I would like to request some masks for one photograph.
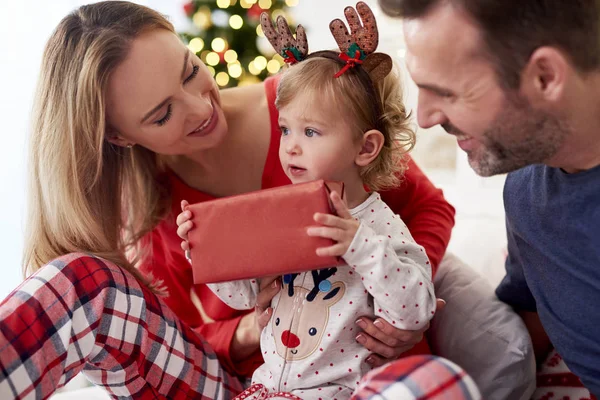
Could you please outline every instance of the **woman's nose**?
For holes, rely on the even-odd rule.
[[[188,94],[186,101],[189,114],[189,119],[197,122],[207,120],[212,115],[213,111],[213,105],[211,101],[210,95],[207,93],[206,95]]]

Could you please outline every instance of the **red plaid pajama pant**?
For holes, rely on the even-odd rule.
[[[82,254],[72,254],[54,260],[26,280],[0,304],[0,399],[45,399],[82,370],[93,383],[103,387],[114,398],[131,399],[231,399],[243,390],[239,381],[223,370],[210,346],[188,326],[181,322],[161,300],[126,271],[105,260]],[[445,360],[429,357],[412,357],[389,364],[377,374],[371,373],[356,394],[354,399],[478,399],[478,392],[456,389],[470,386],[472,382],[459,368],[449,370]],[[444,393],[464,393],[464,397],[444,397]],[[429,374],[418,374],[422,369],[440,375],[440,380]],[[433,392],[438,397],[422,397]],[[393,393],[401,393],[404,397],[399,397]]]

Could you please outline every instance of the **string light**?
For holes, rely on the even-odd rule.
[[[215,79],[218,85],[221,86],[226,86],[229,82],[230,78],[228,74],[224,72],[220,72],[216,75]]]
[[[219,37],[212,40],[214,41],[211,42],[211,46],[213,50],[217,52],[221,52],[224,51],[227,45],[227,42],[223,39]]]
[[[243,25],[243,19],[241,16],[237,15],[232,15],[229,20],[229,23],[232,28],[238,30],[236,29],[240,29]]]
[[[230,5],[230,0],[217,0],[216,2],[218,7],[224,9],[229,7]]]
[[[232,63],[236,61],[237,61],[238,56],[235,50],[231,49],[228,49],[224,54],[224,58],[227,63]]]
[[[276,54],[273,56],[273,60],[275,60],[279,62],[280,66],[283,66],[285,63],[283,57],[280,56],[282,55]]]
[[[216,72],[214,68],[211,66],[207,66],[207,68],[212,77],[214,77]]]
[[[202,61],[206,63],[206,56],[211,52],[208,50],[204,50],[203,52],[202,50],[200,57]]]
[[[251,74],[254,75],[258,75],[260,74],[261,70],[256,67],[253,60],[248,65],[248,69]]]
[[[257,3],[258,0],[246,0],[249,4],[253,5],[253,4]]]
[[[276,60],[272,59],[267,64],[267,69],[269,73],[273,74],[277,73],[280,69],[281,67],[280,63]]]
[[[218,54],[214,52],[211,52],[206,55],[206,63],[211,66],[215,66],[220,63],[220,58]]]
[[[240,63],[236,62],[228,65],[228,71],[230,76],[234,78],[239,78],[242,74],[243,71]]]
[[[240,0],[240,6],[245,9],[248,9],[252,7],[253,3],[251,3],[247,0]]]
[[[263,56],[257,56],[254,60],[254,66],[260,71],[264,70],[267,66],[267,59]]]
[[[257,83],[261,82],[260,81],[257,77],[250,75],[246,75],[238,82],[238,86],[244,86],[251,85]]]
[[[211,13],[210,9],[206,6],[202,6],[194,15],[192,19],[194,24],[199,28],[204,30],[209,28],[211,24]]]
[[[195,38],[194,38],[189,42],[188,47],[193,53],[197,53],[201,51],[204,47],[204,42],[201,38],[197,37]]]
[[[259,0],[258,3],[259,7],[263,9],[263,10],[267,10],[271,8],[272,4],[272,1],[270,0]]]
[[[286,5],[290,7],[294,7],[298,5],[298,0],[285,0]]]
[[[262,29],[262,27],[259,23],[259,25],[257,25],[256,32],[257,36],[261,37],[265,37],[264,33]]]
[[[282,9],[278,9],[278,10],[273,11],[271,15],[272,20],[276,21],[279,16],[285,17],[287,21],[289,18]]]

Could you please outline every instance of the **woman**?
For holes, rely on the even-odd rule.
[[[227,308],[203,286],[192,287],[191,272],[179,246],[174,219],[182,197],[195,202],[289,183],[277,164],[278,132],[274,98],[275,80],[248,87],[219,91],[202,62],[181,43],[167,20],[150,9],[126,2],[110,1],[81,7],[62,21],[50,39],[43,58],[32,132],[29,219],[25,258],[27,272],[36,272],[0,305],[0,363],[3,367],[0,391],[24,396],[31,392],[43,399],[83,368],[90,379],[116,396],[164,396],[171,398],[202,394],[208,398],[229,398],[242,389],[237,377],[249,377],[260,360],[257,323],[264,327],[271,313],[258,306],[256,313],[244,314]],[[435,268],[445,251],[453,221],[453,210],[412,162],[401,189],[384,194],[385,201],[404,218],[415,239],[426,248]],[[364,331],[356,339],[374,353],[370,361],[376,366],[396,357],[422,339],[422,332],[397,331],[387,323],[360,318],[357,323]],[[268,304],[279,289],[279,281],[263,281],[259,304]],[[217,358],[201,336],[216,350]]]

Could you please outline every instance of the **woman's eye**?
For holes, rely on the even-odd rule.
[[[168,122],[172,115],[172,105],[170,104],[169,103],[166,114],[160,119],[154,122],[155,124],[159,126],[163,126],[166,122]]]
[[[318,133],[315,130],[308,128],[305,131],[305,135],[308,137],[312,137],[316,135]]]
[[[199,70],[199,66],[197,65],[193,65],[193,69],[191,74],[184,80],[183,84],[185,84],[194,79],[196,75],[197,75]]]
[[[280,129],[283,137],[284,136],[285,136],[289,134],[289,129],[285,127],[280,127]]]

